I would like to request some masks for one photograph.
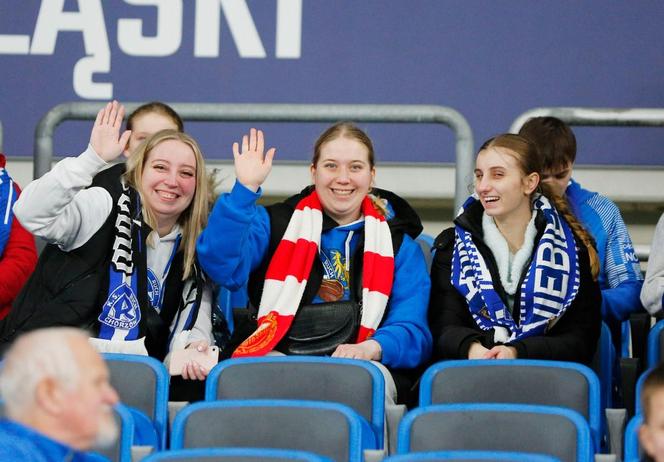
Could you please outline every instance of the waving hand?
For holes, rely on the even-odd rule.
[[[272,162],[276,149],[272,147],[264,154],[264,137],[262,131],[251,127],[249,136],[244,135],[242,139],[241,152],[239,144],[235,142],[232,147],[233,151],[236,177],[241,184],[253,191],[257,191],[266,179],[272,168]]]
[[[104,161],[109,162],[115,159],[121,155],[130,137],[131,131],[127,130],[120,136],[119,134],[125,112],[124,106],[115,101],[109,103],[98,112],[91,134],[90,143],[94,150]]]

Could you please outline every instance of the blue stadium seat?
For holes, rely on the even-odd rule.
[[[600,382],[600,406],[602,410],[613,407],[613,398],[614,370],[616,363],[615,351],[612,341],[611,332],[608,326],[602,321],[601,329],[601,333],[596,351],[590,366],[599,378]]]
[[[325,357],[295,356],[270,356],[266,357],[229,359],[220,363],[211,370],[206,382],[206,401],[233,399],[289,399],[333,402],[347,405],[370,423],[374,431],[379,449],[383,447],[385,412],[384,379],[377,367],[367,361]]]
[[[641,460],[643,453],[643,451],[639,444],[638,433],[639,428],[643,421],[642,416],[640,414],[633,417],[629,422],[625,429],[624,454],[624,461],[637,460]]]
[[[664,342],[662,338],[662,332],[664,329],[664,319],[656,323],[651,329],[648,335],[648,347],[647,360],[648,368],[651,368],[662,362],[662,350],[664,347]]]
[[[141,412],[149,419],[157,436],[157,450],[165,449],[166,445],[166,437],[168,429],[168,390],[170,377],[163,363],[151,357],[125,354],[113,354],[107,353],[103,355],[110,372],[110,382],[117,392],[122,403],[132,408],[131,413],[136,416],[137,430],[134,441],[135,445],[151,445],[152,437],[151,429],[142,424],[146,421],[140,416]]]
[[[232,333],[234,329],[234,321],[233,310],[239,308],[246,308],[248,305],[248,297],[246,284],[234,291],[222,286],[219,291],[217,302],[221,310],[224,315],[230,332]]]
[[[439,461],[456,462],[560,462],[560,459],[548,455],[519,452],[493,451],[433,451],[429,452],[411,453],[391,456],[384,459],[383,462],[435,462]]]
[[[112,462],[132,462],[131,450],[134,440],[134,434],[135,430],[133,417],[128,407],[118,403],[114,407],[114,416],[119,429],[119,436],[115,443],[110,447],[102,450],[98,450],[93,453],[100,454],[106,457]]]
[[[153,454],[142,460],[142,462],[256,462],[266,461],[271,462],[288,462],[292,461],[309,462],[332,462],[332,460],[326,457],[303,451],[276,449],[254,448],[205,448],[201,449],[193,449],[171,450]]]
[[[433,247],[434,241],[433,237],[425,233],[421,233],[416,239],[416,241],[419,245],[424,255],[427,266],[427,270],[430,272],[433,259],[433,254],[434,252]]]
[[[516,404],[447,404],[441,405],[423,406],[409,412],[402,421],[399,428],[398,454],[450,450],[513,451],[550,455],[558,458],[564,462],[590,462],[594,454],[590,430],[587,422],[578,412],[560,407]]]
[[[584,416],[591,429],[595,450],[599,451],[602,432],[602,418],[600,406],[600,381],[591,369],[578,363],[556,361],[516,359],[518,360],[456,360],[439,362],[429,367],[422,376],[420,387],[420,405],[467,403],[509,403],[556,406],[573,410]],[[491,384],[486,386],[478,386],[478,384]]]
[[[258,447],[310,451],[329,457],[338,462],[359,462],[363,460],[363,450],[377,448],[374,432],[368,423],[350,408],[340,404],[300,400],[228,400],[222,401],[193,403],[178,413],[173,424],[171,443],[171,449],[218,447]]]

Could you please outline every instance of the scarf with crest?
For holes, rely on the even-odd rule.
[[[514,308],[514,314],[518,313],[518,325],[495,289],[490,272],[484,259],[473,241],[470,233],[458,225],[455,226],[455,242],[452,261],[451,283],[465,297],[474,320],[482,330],[494,329],[494,341],[504,343],[531,336],[544,334],[550,324],[563,315],[578,293],[580,282],[578,252],[572,230],[545,196],[538,196],[533,203],[533,207],[542,213],[545,219],[545,228],[541,238],[535,245],[532,259],[520,288],[520,306]],[[465,202],[461,212],[477,200],[472,196]]]
[[[262,356],[272,351],[287,332],[299,307],[314,260],[318,256],[323,220],[322,207],[318,196],[315,190],[297,204],[286,230],[268,266],[258,313],[258,329],[235,350],[233,357]],[[362,296],[362,311],[356,343],[360,343],[373,335],[383,317],[392,287],[394,272],[394,257],[390,230],[384,216],[377,209],[369,197],[365,197],[361,205],[365,223],[365,237],[363,253]]]

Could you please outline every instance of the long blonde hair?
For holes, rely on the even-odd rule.
[[[180,247],[184,252],[183,267],[183,279],[189,278],[195,261],[195,250],[197,238],[207,223],[207,218],[210,208],[210,195],[208,191],[209,182],[204,161],[204,157],[197,142],[191,136],[176,130],[161,130],[145,140],[127,160],[127,169],[125,173],[125,179],[140,195],[143,211],[144,220],[153,230],[157,230],[157,221],[154,213],[144,199],[141,184],[145,166],[150,152],[159,144],[168,140],[177,140],[190,147],[194,155],[196,162],[195,174],[196,178],[196,187],[191,203],[179,216],[177,222],[182,227],[182,236]]]
[[[534,143],[521,136],[513,134],[502,134],[488,140],[482,145],[478,152],[494,147],[503,148],[514,158],[522,171],[526,175],[535,172],[542,175],[541,157],[537,153],[537,148]],[[573,213],[566,198],[555,194],[551,188],[540,181],[537,189],[551,201],[556,209],[563,217],[579,240],[584,244],[588,251],[592,276],[596,281],[600,268],[599,260],[595,246],[594,240]]]

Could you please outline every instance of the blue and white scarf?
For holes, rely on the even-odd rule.
[[[138,292],[138,278],[132,256],[132,232],[131,201],[129,189],[122,178],[123,190],[116,204],[117,212],[115,226],[115,236],[109,274],[109,284],[108,295],[98,319],[100,323],[99,338],[107,340],[136,340],[139,336],[139,325],[141,318],[140,304],[137,296]],[[137,227],[140,231],[140,201],[136,201]]]
[[[550,324],[563,315],[578,293],[580,282],[578,251],[572,230],[561,217],[545,196],[538,196],[532,206],[543,214],[546,224],[541,239],[536,244],[532,259],[520,289],[519,324],[517,324],[494,287],[492,277],[484,259],[473,241],[470,233],[457,224],[455,228],[455,243],[452,260],[451,284],[466,298],[471,313],[478,326],[483,330],[495,329],[495,342],[506,343],[531,336],[544,334]],[[462,211],[478,199],[471,196],[464,204]]]
[[[10,235],[13,216],[12,208],[17,196],[14,189],[14,183],[4,167],[5,163],[4,156],[0,155],[0,240],[0,255],[2,255]]]

